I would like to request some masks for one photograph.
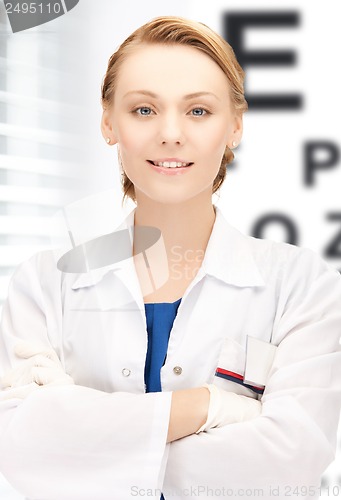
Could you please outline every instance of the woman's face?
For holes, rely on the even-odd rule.
[[[240,142],[242,130],[242,118],[233,111],[229,95],[229,82],[220,67],[207,55],[192,47],[176,45],[170,46],[157,44],[153,45],[143,45],[130,54],[121,65],[112,106],[103,112],[102,131],[104,137],[111,137],[111,144],[118,143],[124,170],[134,185],[137,202],[144,196],[163,203],[177,203],[186,201],[205,192],[211,199],[213,182],[219,170],[226,145],[231,146],[233,141]],[[163,162],[175,160],[193,165],[180,170],[155,168],[150,162]]]

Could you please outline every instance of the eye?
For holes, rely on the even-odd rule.
[[[150,116],[152,112],[152,109],[146,106],[142,106],[142,107],[137,108],[133,110],[133,112],[141,116]]]
[[[195,116],[200,117],[211,113],[206,109],[201,107],[197,107],[192,109],[193,116]]]

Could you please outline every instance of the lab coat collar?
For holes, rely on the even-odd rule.
[[[228,284],[242,287],[253,286],[264,286],[265,284],[253,256],[252,250],[251,237],[244,235],[227,222],[220,208],[214,205],[216,213],[216,218],[206,250],[204,259],[202,266],[205,273],[223,281]]]
[[[86,272],[77,274],[77,276],[72,286],[72,289],[76,289],[80,288],[94,285],[101,281],[103,277],[110,272],[114,272],[116,274],[120,274],[123,272],[128,272],[130,269],[130,276],[131,274],[133,262],[131,258],[128,258],[126,260]],[[133,241],[133,235],[134,217],[136,208],[134,208],[127,216],[125,220],[117,227],[116,226],[115,231],[128,230],[129,232],[131,247],[131,256],[132,257]]]
[[[220,208],[214,205],[216,213],[216,217],[205,253],[200,272],[201,277],[206,274],[223,281],[228,284],[241,287],[256,286],[264,286],[265,283],[256,264],[252,253],[251,238],[241,233],[227,222]],[[129,258],[124,261],[84,273],[78,274],[72,286],[73,289],[94,285],[100,281],[107,273],[112,272],[124,279],[126,283],[132,280],[134,285],[138,285],[137,276],[134,268],[133,259]],[[131,252],[133,247],[133,232],[135,212],[135,207],[116,230],[129,229],[131,245]]]

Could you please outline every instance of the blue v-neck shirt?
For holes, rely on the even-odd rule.
[[[169,337],[181,300],[181,298],[172,303],[149,303],[145,304],[145,308],[147,324],[148,339],[148,343],[145,367],[145,376],[146,392],[162,392],[160,376],[160,371],[166,359]]]
[[[181,300],[181,298],[172,303],[149,303],[145,304],[145,309],[147,325],[148,339],[147,351],[144,377],[145,375],[146,392],[162,392],[160,376],[160,371],[166,359],[169,337]],[[165,500],[162,494],[160,500]]]

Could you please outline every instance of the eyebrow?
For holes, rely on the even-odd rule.
[[[197,92],[185,95],[183,99],[185,100],[189,100],[195,98],[205,96],[212,96],[218,100],[220,101],[220,99],[214,93],[210,92],[203,91],[201,92]],[[130,96],[128,95],[135,94],[140,94],[149,96],[153,98],[158,98],[160,97],[156,94],[150,91],[146,90],[134,90],[126,93],[123,97]]]

